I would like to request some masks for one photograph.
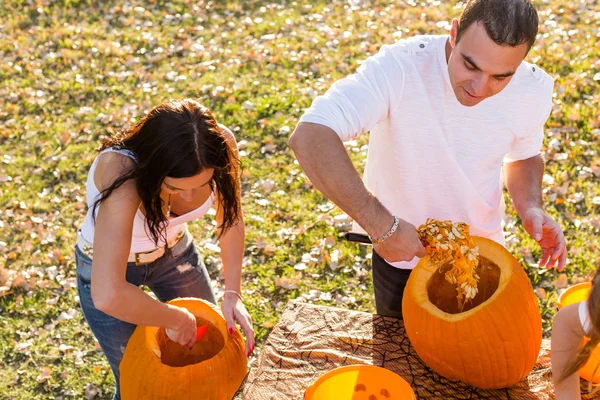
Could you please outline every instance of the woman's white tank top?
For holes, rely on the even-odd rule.
[[[130,150],[114,148],[110,147],[100,152],[92,164],[89,171],[86,184],[86,196],[88,209],[86,216],[80,229],[83,238],[93,244],[95,227],[92,217],[93,206],[100,193],[95,184],[94,179],[94,174],[99,158],[103,155],[109,152],[115,152],[129,157],[137,162],[135,155]],[[132,231],[131,253],[143,252],[155,249],[157,247],[149,233],[146,219],[140,209],[138,209],[135,216]],[[167,227],[167,241],[172,241],[181,230],[185,228],[185,224],[190,221],[200,218],[206,214],[214,202],[214,191],[203,205],[185,214],[176,217],[169,220]],[[158,246],[164,246],[164,241],[159,240]]]

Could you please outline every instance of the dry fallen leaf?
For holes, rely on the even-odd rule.
[[[290,290],[293,289],[297,289],[299,286],[301,279],[299,278],[294,278],[278,277],[276,278],[275,279],[275,285],[284,289]]]
[[[38,383],[42,383],[46,381],[51,377],[52,371],[49,367],[43,367],[40,373],[36,379]]]
[[[539,287],[535,289],[535,292],[538,297],[543,300],[544,299],[546,299],[546,292],[544,288],[540,287]]]
[[[7,282],[8,278],[8,270],[2,267],[0,267],[0,286],[2,286]]]
[[[339,250],[335,249],[337,250],[333,250],[330,255],[330,259],[329,266],[332,271],[335,271],[338,267],[339,258],[340,254]]]
[[[95,398],[96,396],[100,397],[102,394],[101,390],[95,385],[93,384],[88,384],[85,389],[84,396],[86,400],[90,400]]]
[[[306,269],[307,267],[308,266],[304,263],[302,262],[294,265],[294,269],[299,270],[297,271],[302,271]]]
[[[272,329],[275,325],[274,323],[270,321],[267,321],[263,323],[263,327],[268,329]]]
[[[565,273],[561,273],[556,280],[553,281],[553,286],[558,289],[562,289],[566,288],[569,284],[567,275]]]

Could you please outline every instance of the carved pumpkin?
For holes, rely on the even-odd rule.
[[[444,279],[444,266],[439,270],[430,263],[427,256],[421,259],[408,280],[403,299],[403,313],[406,332],[414,348],[422,360],[432,369],[446,378],[458,379],[478,388],[502,388],[511,386],[527,376],[534,366],[540,350],[542,337],[542,326],[537,300],[527,276],[516,259],[501,245],[491,240],[478,237],[472,237],[479,250],[479,265],[476,272],[480,277],[477,295],[460,310],[456,297],[456,286]]]
[[[559,309],[568,305],[578,303],[588,298],[592,285],[591,281],[586,283],[582,283],[572,286],[560,295],[558,301],[558,307]],[[594,374],[600,363],[600,345],[594,349],[590,355],[590,357],[586,363],[580,370],[580,377],[588,381],[592,381],[594,383],[600,383],[600,371]],[[587,337],[586,342],[589,340]]]
[[[411,387],[402,377],[391,371],[380,367],[368,365],[352,365],[337,368],[326,373],[320,377],[310,386],[305,391],[304,400],[416,400],[415,395]]]
[[[233,334],[228,334],[225,320],[215,306],[201,299],[186,298],[171,300],[169,304],[185,308],[195,315],[198,326],[208,326],[204,337],[194,345],[191,350],[169,339],[164,329],[154,327],[138,326],[128,343],[120,367],[120,385],[121,395],[124,400],[157,399],[190,400],[194,399],[213,400],[229,400],[233,397],[247,373],[247,359],[244,354],[244,341],[238,330]]]

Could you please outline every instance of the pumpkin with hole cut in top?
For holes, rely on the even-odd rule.
[[[429,255],[422,258],[410,275],[403,297],[403,315],[407,336],[419,356],[430,368],[446,378],[458,379],[476,387],[485,389],[509,387],[526,377],[534,367],[540,350],[542,338],[542,324],[537,299],[528,277],[516,259],[501,245],[489,239],[472,237],[479,251],[479,264],[476,271],[479,279],[477,295],[460,308],[456,297],[457,287],[444,278],[444,265],[439,269],[429,261]]]
[[[154,327],[138,326],[128,343],[120,367],[120,385],[121,397],[125,400],[154,399],[190,400],[194,399],[213,400],[230,400],[239,388],[248,371],[246,357],[244,353],[244,340],[237,329],[234,334],[228,334],[225,320],[214,305],[201,299],[191,298],[174,299],[167,303],[188,309],[196,318],[197,326],[207,326],[204,336],[190,349],[169,339],[164,329]]]

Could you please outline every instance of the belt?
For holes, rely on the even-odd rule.
[[[157,247],[154,249],[142,252],[130,253],[126,262],[133,262],[138,266],[146,265],[154,261],[164,255],[165,251],[164,247]],[[82,252],[92,260],[93,255],[93,244],[84,238],[78,229],[77,236],[77,245]],[[175,246],[187,232],[187,228],[182,228],[173,239],[168,242],[168,247],[171,248]]]

